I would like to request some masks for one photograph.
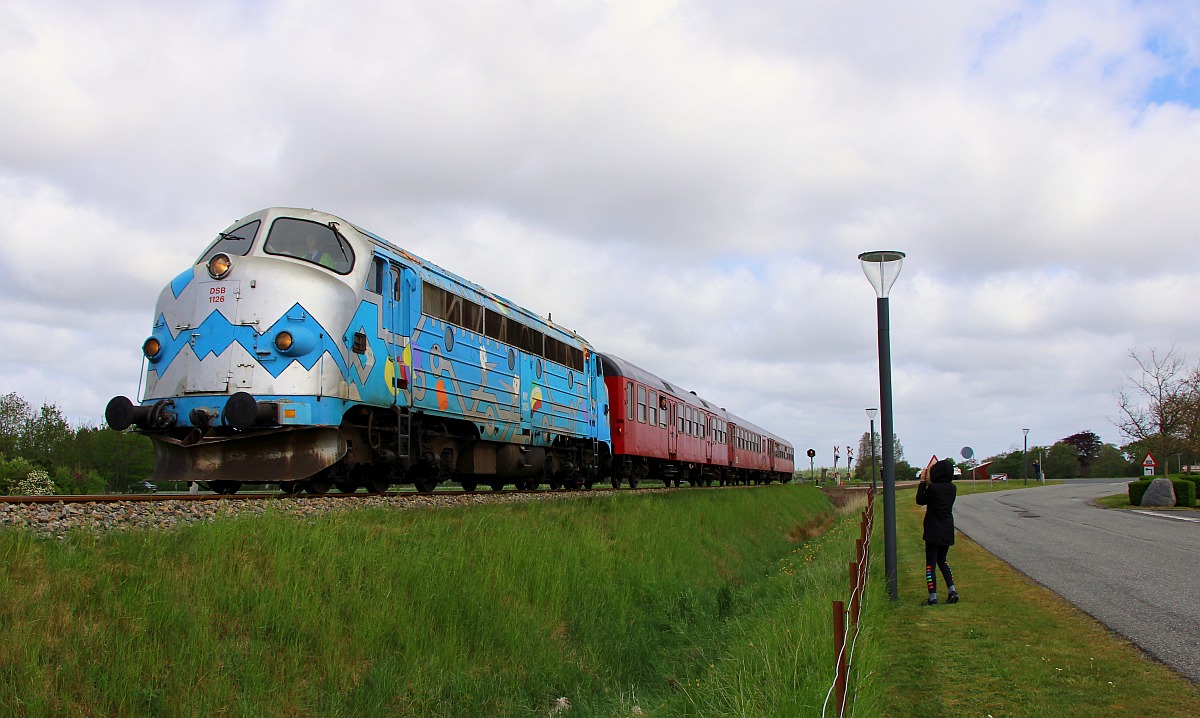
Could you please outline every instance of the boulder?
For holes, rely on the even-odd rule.
[[[1146,506],[1172,507],[1176,505],[1176,498],[1173,486],[1169,480],[1165,478],[1159,478],[1154,480],[1143,495],[1141,505]]]

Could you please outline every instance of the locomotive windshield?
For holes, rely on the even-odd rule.
[[[232,256],[245,256],[249,250],[261,224],[260,220],[255,220],[227,233],[220,233],[217,239],[197,263],[205,263],[213,256],[218,253],[222,253]]]
[[[339,274],[348,274],[354,266],[354,253],[348,242],[334,226],[311,221],[284,217],[274,221],[264,247],[268,254],[291,257],[325,267]]]

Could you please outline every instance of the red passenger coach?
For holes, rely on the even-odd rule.
[[[612,450],[612,484],[615,489],[623,482],[634,488],[644,479],[662,480],[667,486],[685,481],[693,485],[768,483],[774,480],[786,481],[791,478],[795,452],[788,442],[746,422],[697,396],[611,354],[601,354],[602,366],[609,397]]]

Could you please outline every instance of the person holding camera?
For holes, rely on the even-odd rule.
[[[927,506],[923,524],[923,537],[926,547],[926,572],[928,599],[921,605],[932,606],[938,604],[935,567],[941,571],[949,592],[946,603],[953,604],[959,601],[951,570],[947,562],[948,551],[954,540],[953,504],[956,498],[956,488],[953,482],[954,462],[948,458],[937,462],[933,466],[922,472],[921,480],[916,492],[916,504]]]

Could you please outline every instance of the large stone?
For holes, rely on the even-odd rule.
[[[1154,480],[1148,488],[1143,496],[1141,505],[1144,506],[1172,507],[1176,505],[1176,497],[1172,483],[1167,478],[1159,478]]]

